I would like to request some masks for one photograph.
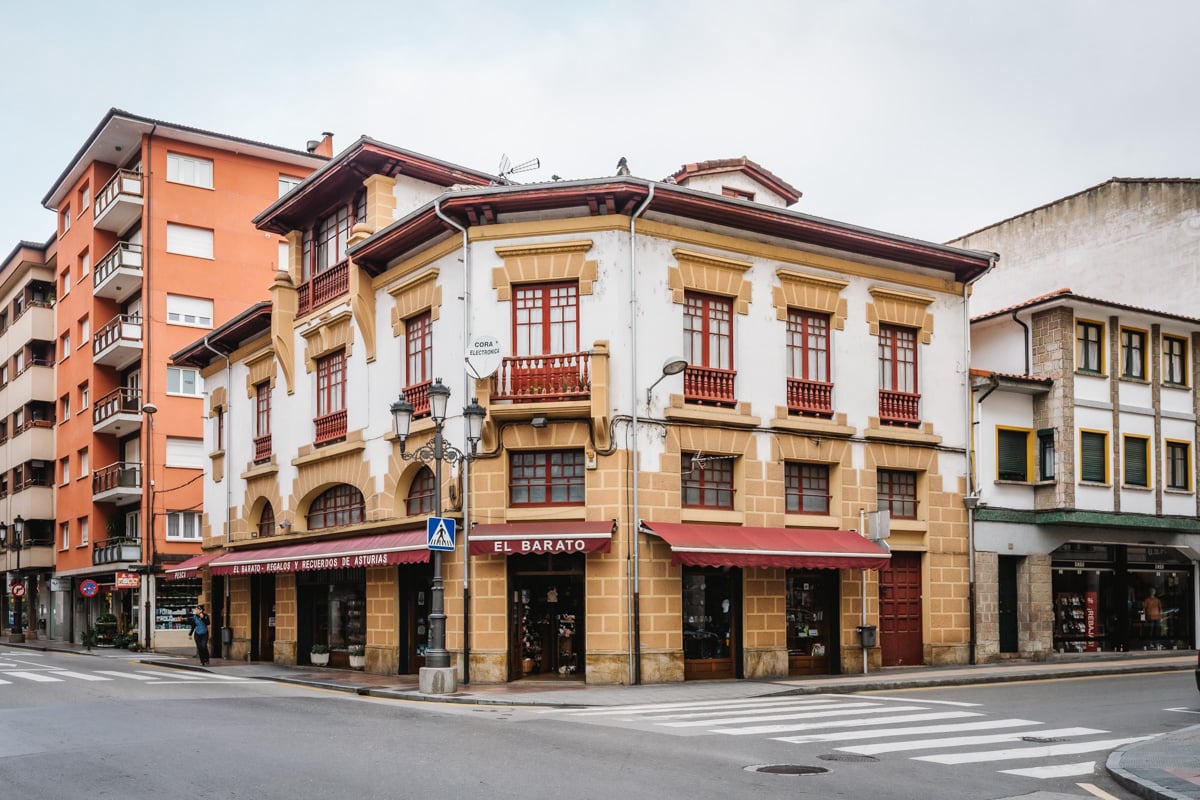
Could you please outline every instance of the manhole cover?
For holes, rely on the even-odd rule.
[[[830,753],[828,754],[822,754],[817,757],[821,760],[843,762],[874,762],[879,760],[875,756],[862,755],[847,753]]]
[[[797,765],[777,764],[778,765],[759,765],[746,768],[749,771],[769,774],[788,775],[810,775],[826,773],[828,770],[822,767]]]

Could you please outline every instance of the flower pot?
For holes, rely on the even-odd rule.
[[[327,666],[329,661],[330,655],[329,653],[310,653],[310,659],[313,666]]]
[[[365,655],[355,655],[351,654],[349,657],[349,664],[352,669],[359,670],[363,670],[365,667]]]

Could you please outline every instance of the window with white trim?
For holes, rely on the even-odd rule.
[[[278,196],[282,197],[301,183],[304,179],[296,177],[280,174],[278,180]]]
[[[65,550],[69,548],[70,544],[70,527],[69,522],[60,523],[60,538],[61,542],[60,549]]]
[[[203,439],[197,439],[168,436],[166,442],[165,462],[167,467],[194,469],[203,469],[205,458]]]
[[[166,537],[168,541],[175,540],[195,541],[201,539],[200,518],[200,513],[192,511],[175,511],[167,513],[167,520]]]
[[[80,281],[89,274],[90,268],[90,252],[84,251],[80,256]]]
[[[87,448],[84,448],[78,451],[78,458],[80,466],[80,478],[86,477],[89,473],[90,468],[89,461],[89,452]]]
[[[214,259],[214,230],[190,226],[174,223],[167,223],[166,247],[167,253],[210,259]]]
[[[89,207],[91,199],[90,190],[90,184],[85,184],[79,189],[78,196],[79,212],[80,214]]]
[[[168,294],[166,302],[168,324],[181,325],[204,328],[213,328],[213,300],[209,299]]]
[[[206,159],[172,153],[167,153],[167,181],[203,188],[213,189],[213,161]]]
[[[203,380],[198,370],[190,368],[167,367],[167,393],[169,394],[199,397],[203,391]]]
[[[79,518],[80,546],[87,546],[89,543],[89,520],[85,517]]]

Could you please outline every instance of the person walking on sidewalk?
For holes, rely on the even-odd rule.
[[[197,605],[191,617],[190,622],[189,638],[194,638],[198,658],[202,666],[207,665],[210,659],[208,644],[211,621],[205,610],[204,605]]]

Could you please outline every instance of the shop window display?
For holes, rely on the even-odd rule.
[[[790,675],[825,674],[830,673],[830,656],[835,643],[831,637],[836,617],[830,602],[831,593],[834,589],[835,578],[817,573],[789,571],[787,575],[787,603],[786,607],[787,641]]]

